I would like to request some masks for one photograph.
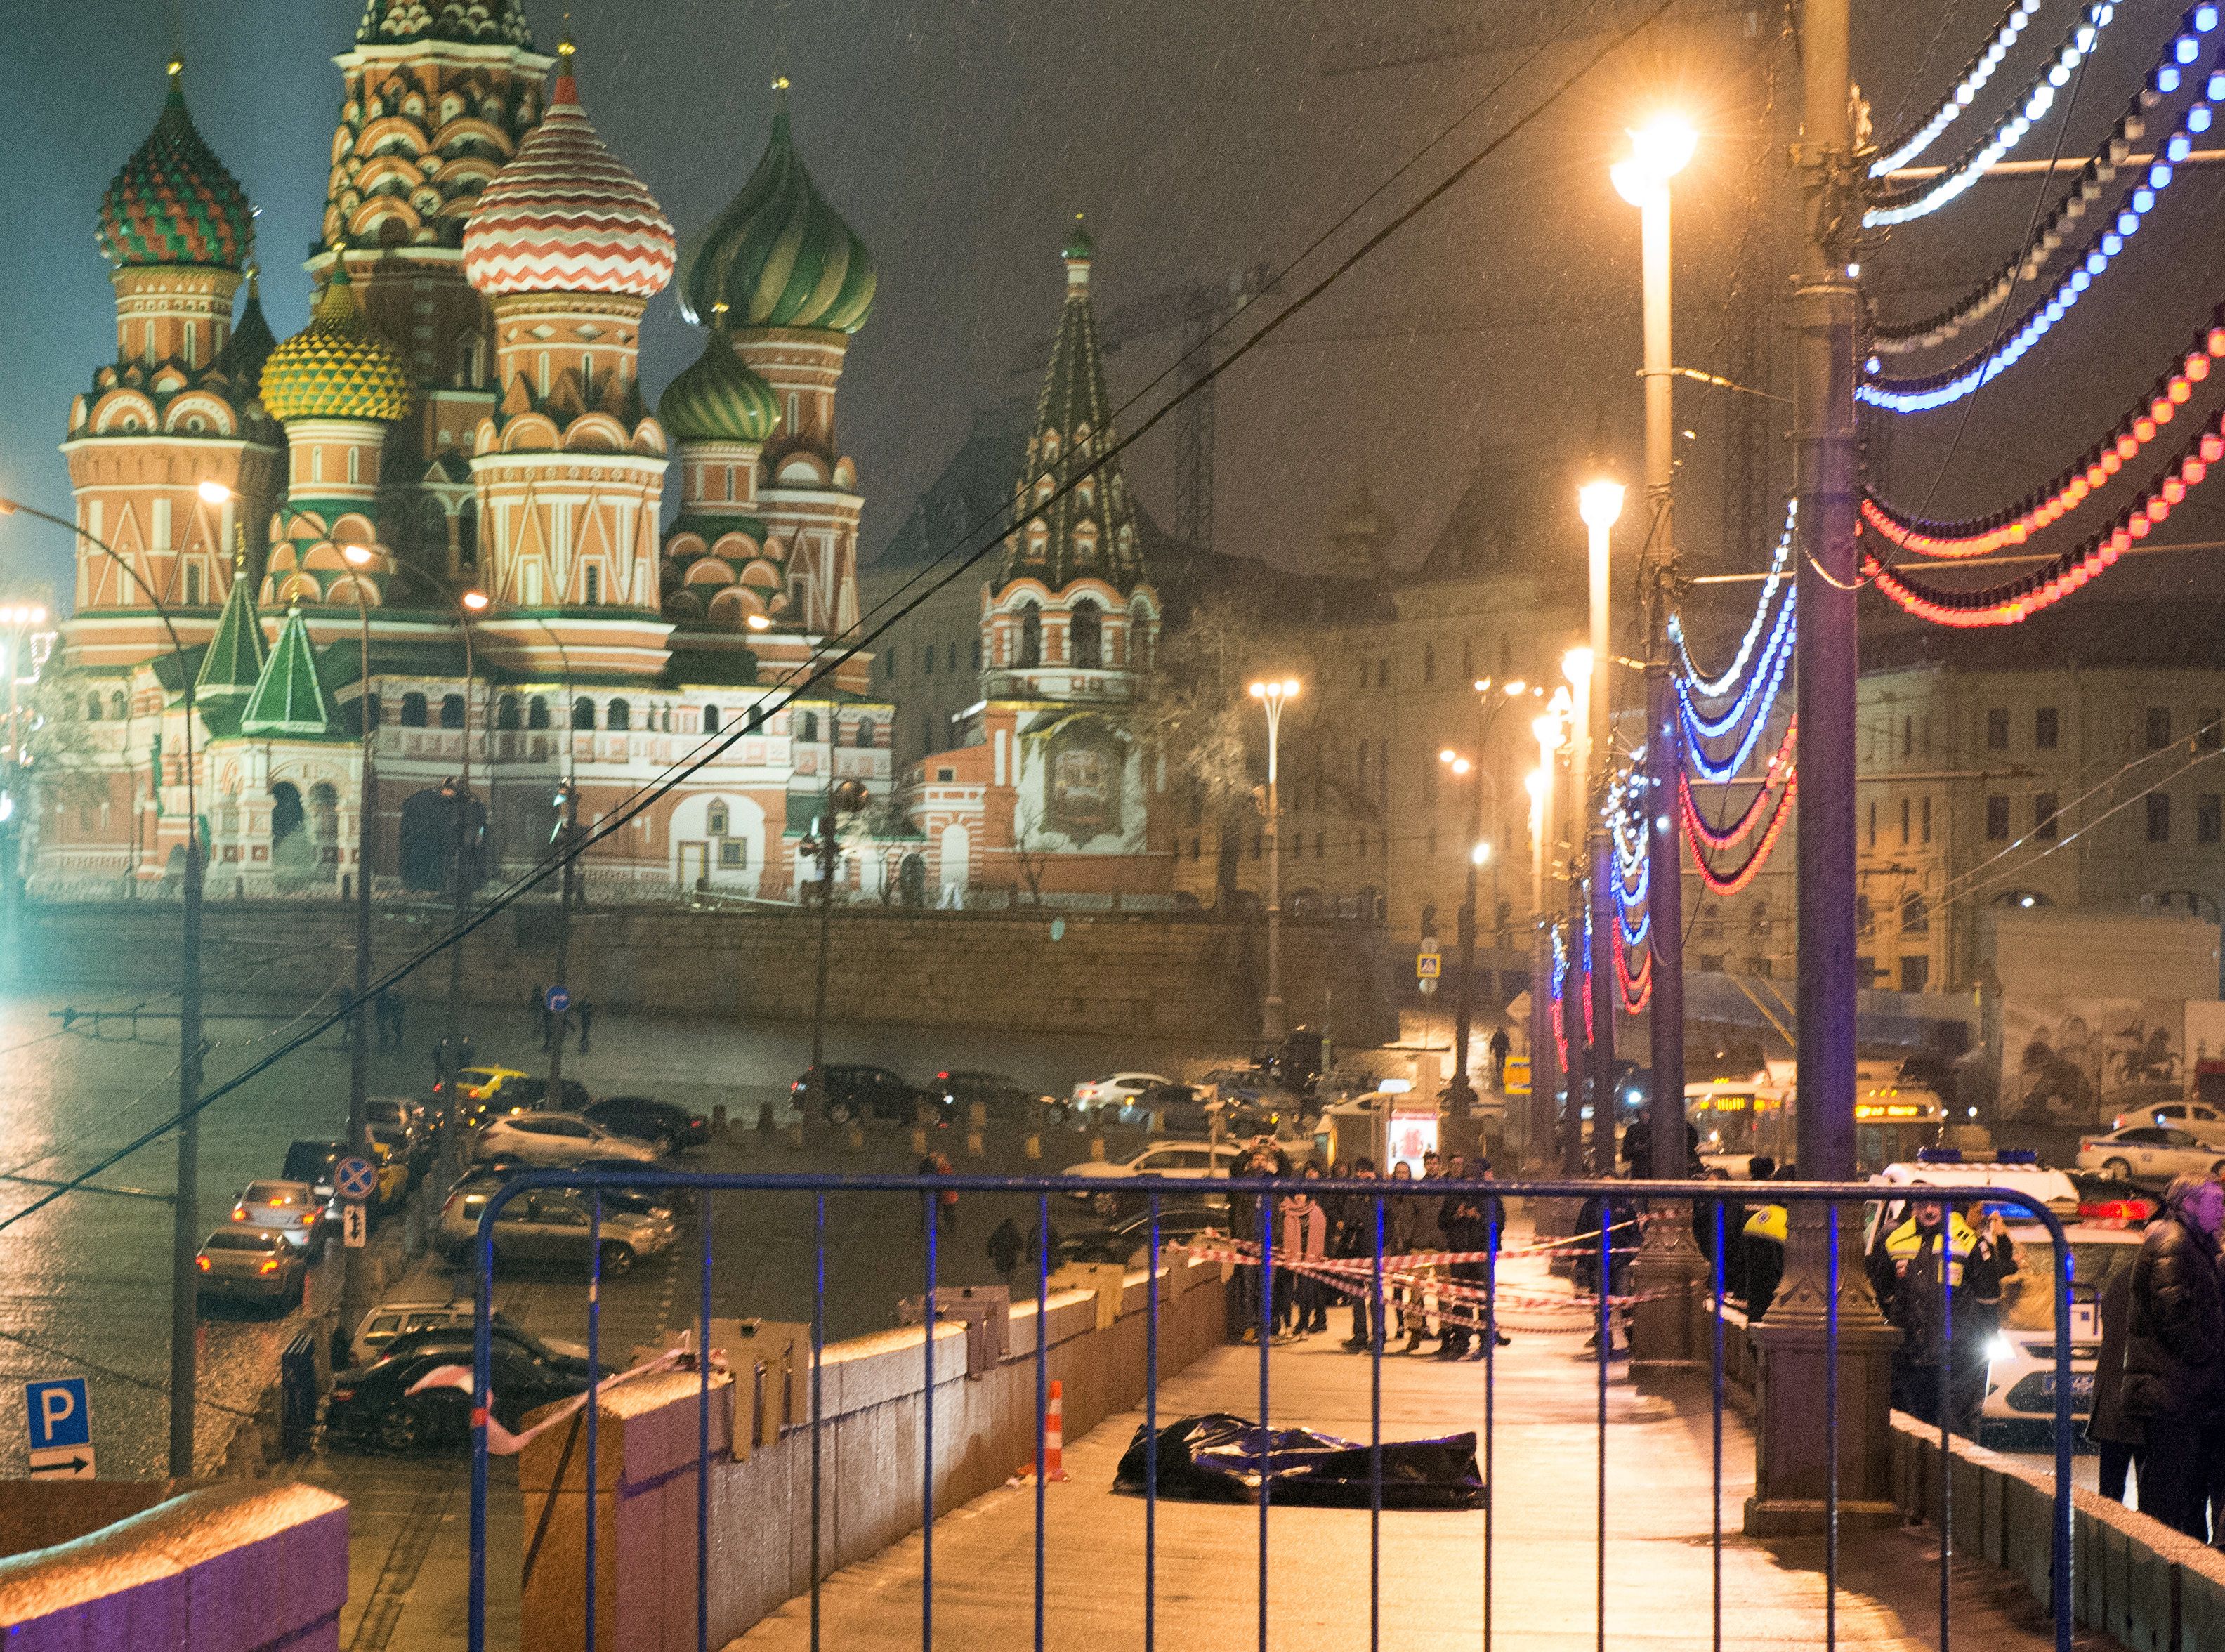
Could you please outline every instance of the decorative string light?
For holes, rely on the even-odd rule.
[[[2057,93],[2093,48],[2116,12],[2112,0],[2092,0],[2056,51],[2049,66],[2025,92],[2017,109],[1983,141],[1938,176],[1906,190],[1886,193],[1863,213],[1863,226],[1872,228],[1899,224],[1928,215],[1958,198],[2051,111]]]
[[[1796,604],[1789,600],[1779,609],[1772,633],[1758,662],[1752,677],[1720,716],[1711,718],[1697,710],[1689,685],[1680,683],[1686,730],[1694,736],[1715,740],[1739,726],[1752,708],[1759,689],[1767,679],[1784,652],[1789,649],[1795,627]]]
[[[1614,937],[1613,952],[1620,999],[1626,1013],[1634,1014],[1643,1010],[1650,1000],[1652,980],[1651,954],[1641,941],[1626,945],[1620,931]],[[1635,974],[1631,970],[1629,957],[1633,952],[1640,961]]]
[[[1863,568],[1880,590],[1910,613],[1938,624],[1965,627],[2016,624],[2065,597],[2115,563],[2123,552],[2152,532],[2225,455],[2225,415],[2185,442],[2175,461],[2154,475],[2141,501],[2121,509],[2112,524],[2034,572],[2004,584],[1964,591],[1930,588],[1911,580],[1884,563],[1873,551],[1863,551]]]
[[[1897,547],[1923,556],[1944,559],[1975,556],[2026,542],[2030,535],[2052,524],[2103,487],[2175,418],[2177,410],[2191,398],[2194,385],[2210,376],[2212,358],[2225,358],[2225,303],[2219,304],[2206,326],[2197,330],[2174,368],[2158,377],[2148,391],[2126,412],[2108,435],[2090,447],[2082,457],[2007,511],[1962,522],[1933,522],[1899,512],[1873,495],[1866,494],[1860,507],[1866,524]]]
[[[1750,884],[1769,857],[1791,815],[1797,791],[1797,767],[1786,770],[1784,785],[1765,830],[1746,859],[1728,874],[1711,866],[1696,842],[1693,849],[1696,869],[1704,886],[1720,896],[1734,896]]]
[[[1743,735],[1729,759],[1720,761],[1709,756],[1695,731],[1695,721],[1685,684],[1679,679],[1677,683],[1680,716],[1686,734],[1687,766],[1704,779],[1721,785],[1734,779],[1753,755],[1776,702],[1797,641],[1797,623],[1787,628],[1785,645],[1777,652],[1765,679],[1758,670],[1746,693],[1754,708]]]
[[[1686,680],[1693,695],[1713,700],[1728,695],[1745,671],[1753,651],[1769,619],[1770,607],[1785,578],[1794,542],[1798,501],[1797,497],[1787,500],[1784,525],[1763,583],[1759,600],[1729,669],[1712,679],[1701,674],[1689,655],[1679,615],[1670,614],[1666,630],[1676,653],[1679,676]]]
[[[2125,195],[2110,225],[2097,233],[2047,297],[2032,304],[2015,329],[1993,346],[1939,372],[1898,378],[1881,374],[1879,357],[1870,356],[1864,368],[1868,379],[1855,388],[1858,401],[1903,414],[1931,410],[1960,400],[2014,365],[2073,308],[2133,235],[2176,176],[2173,159],[2191,153],[2193,130],[2205,130],[2213,118],[2212,103],[2225,99],[2225,51],[2215,59],[2201,98],[2189,105],[2171,140]]]
[[[1689,777],[1679,776],[1679,805],[1687,836],[1692,840],[1696,855],[1702,847],[1717,851],[1730,849],[1744,840],[1766,816],[1767,804],[1780,780],[1789,780],[1793,769],[1797,733],[1797,715],[1789,723],[1784,737],[1759,780],[1759,787],[1736,819],[1719,829],[1709,824],[1696,807]]]
[[[1913,162],[1957,119],[1983,88],[2033,15],[2039,10],[2041,0],[2013,0],[1988,43],[1963,70],[1953,92],[1920,124],[1893,142],[1886,145],[1868,169],[1871,177],[1882,177]]]
[[[2101,195],[2146,131],[2146,112],[2164,100],[2150,78],[2044,219],[2033,230],[2022,248],[1967,296],[1914,322],[1888,325],[1873,321],[1870,333],[1872,349],[1883,355],[1905,353],[1941,344],[2000,308],[2019,283],[2034,281],[2061,245],[2070,228]]]

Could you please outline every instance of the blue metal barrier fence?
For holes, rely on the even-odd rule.
[[[485,1652],[494,1223],[510,1200],[537,1188],[566,1188],[593,1195],[588,1287],[589,1394],[600,1380],[600,1191],[694,1192],[700,1240],[699,1326],[708,1335],[713,1274],[709,1202],[714,1194],[811,1194],[815,1198],[810,1376],[810,1647],[821,1648],[821,1531],[827,1194],[913,1196],[926,1201],[924,1303],[936,1306],[938,1256],[932,1201],[945,1192],[1032,1195],[1036,1200],[1036,1451],[1032,1648],[1045,1646],[1044,1449],[1048,1417],[1050,1195],[1106,1193],[1106,1181],[1080,1177],[712,1173],[623,1167],[529,1171],[491,1191],[479,1216],[476,1242],[477,1317],[472,1399],[472,1446],[468,1630],[470,1652]],[[1885,1188],[1868,1183],[1727,1183],[1720,1181],[1436,1180],[1214,1179],[1213,1192],[1272,1198],[1294,1193],[1372,1200],[1373,1238],[1365,1301],[1371,1310],[1369,1652],[1381,1648],[1385,1201],[1472,1193],[1483,1199],[1594,1200],[1670,1206],[1676,1220],[1688,1220],[1694,1201],[1712,1210],[1711,1375],[1713,1426],[1713,1648],[1723,1648],[1724,1207],[1727,1203],[1857,1205],[1875,1201],[1977,1203],[2023,1209],[2053,1243],[2054,1403],[2051,1600],[2056,1652],[2071,1652],[2073,1416],[2070,1300],[2074,1266],[2066,1229],[2042,1201],[2017,1189],[1993,1187]],[[1839,1223],[1830,1223],[1826,1357],[1825,1648],[1836,1647],[1839,1561]],[[1605,1219],[1598,1230],[1597,1646],[1606,1652],[1607,1414],[1614,1270],[1639,1247],[1619,1242]],[[1483,1462],[1482,1648],[1491,1650],[1498,1230],[1482,1264]],[[698,1347],[694,1644],[710,1652],[709,1563],[712,1361]],[[924,1337],[921,1649],[933,1647],[935,1539],[934,1339],[931,1322]],[[598,1404],[585,1406],[585,1652],[596,1652]],[[1275,1234],[1264,1222],[1258,1237],[1258,1419],[1263,1471],[1271,1408],[1270,1354]],[[1144,1452],[1144,1652],[1157,1652],[1157,1450]],[[1941,1406],[1940,1649],[1949,1647],[1953,1475],[1943,1471],[1949,1420]],[[1151,1256],[1159,1257],[1162,1200],[1195,1196],[1197,1183],[1144,1176],[1120,1181],[1118,1191],[1148,1204]],[[1144,1417],[1149,1439],[1157,1439],[1161,1302],[1155,1275],[1147,1299]],[[1257,1647],[1268,1652],[1270,1477],[1262,1471],[1258,1492]],[[1951,1331],[1953,1299],[1950,1268],[1941,1266],[1943,1313]]]

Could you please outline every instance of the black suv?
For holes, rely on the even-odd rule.
[[[985,1104],[992,1115],[1017,1115],[1029,1104],[1043,1098],[1005,1074],[978,1071],[943,1071],[935,1075],[935,1086],[946,1105],[960,1109],[978,1101]]]
[[[708,1124],[704,1116],[670,1102],[643,1096],[609,1096],[583,1109],[584,1117],[606,1129],[631,1139],[662,1143],[667,1152],[701,1146],[707,1139]]]
[[[934,1104],[939,1121],[947,1123],[953,1109],[951,1102],[940,1090],[915,1085],[886,1069],[871,1064],[828,1064],[825,1070],[825,1105],[827,1121],[842,1124],[854,1118],[910,1124],[921,1101]],[[800,1109],[808,1109],[812,1073],[808,1069],[791,1085],[790,1100]]]

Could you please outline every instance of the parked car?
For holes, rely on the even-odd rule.
[[[2225,1146],[2225,1112],[2200,1102],[2177,1102],[2155,1104],[2117,1115],[2112,1127],[2119,1130],[2143,1126],[2180,1129],[2205,1142]]]
[[[2207,1144],[2186,1130],[2137,1125],[2101,1136],[2080,1140],[2077,1165],[2116,1180],[2162,1183],[2183,1173],[2216,1175],[2225,1172],[2225,1149]]]
[[[531,1110],[582,1112],[591,1104],[592,1097],[584,1084],[574,1078],[561,1079],[553,1099],[546,1078],[535,1077],[521,1077],[505,1083],[486,1104],[485,1115],[491,1117],[513,1115]]]
[[[366,1101],[366,1120],[379,1138],[390,1141],[406,1160],[419,1160],[429,1158],[433,1145],[433,1126],[423,1104],[405,1097],[369,1097]]]
[[[1073,1262],[1115,1264],[1132,1268],[1147,1266],[1152,1219],[1147,1209],[1114,1219],[1098,1228],[1055,1236],[1052,1250],[1054,1265]],[[1158,1217],[1161,1245],[1187,1242],[1208,1230],[1226,1231],[1230,1220],[1227,1209],[1198,1204],[1163,1206]]]
[[[607,1185],[598,1190],[605,1209],[653,1217],[677,1224],[677,1215],[669,1194]],[[472,1188],[485,1190],[504,1185],[523,1171],[551,1168],[512,1159],[497,1159],[470,1166],[452,1185],[451,1193],[459,1189]],[[554,1166],[560,1169],[598,1170],[607,1166],[591,1163],[583,1165]],[[591,1190],[580,1187],[568,1190],[586,1196]]]
[[[1148,1176],[1182,1179],[1201,1179],[1229,1177],[1246,1148],[1230,1143],[1215,1144],[1208,1141],[1170,1141],[1152,1144],[1123,1161],[1087,1161],[1066,1167],[1063,1175],[1114,1181]],[[1109,1215],[1118,1205],[1118,1189],[1107,1188],[1104,1193],[1078,1192],[1068,1195],[1076,1201],[1093,1202],[1101,1213]]]
[[[282,1179],[310,1183],[314,1197],[326,1205],[328,1218],[339,1220],[333,1170],[341,1160],[354,1155],[343,1141],[305,1139],[290,1143],[282,1171]],[[378,1167],[377,1183],[371,1203],[373,1210],[382,1210],[406,1192],[407,1166],[380,1153],[375,1141],[371,1156]]]
[[[322,1251],[326,1202],[316,1198],[314,1185],[308,1182],[270,1179],[250,1182],[235,1203],[230,1220],[246,1227],[283,1232],[299,1250],[314,1261]]]
[[[656,1157],[653,1147],[613,1133],[577,1115],[566,1113],[531,1113],[493,1119],[480,1130],[473,1147],[477,1157],[508,1156],[527,1163],[550,1164],[600,1160],[650,1163]]]
[[[586,1194],[569,1189],[536,1189],[512,1198],[498,1212],[492,1230],[497,1262],[584,1264],[588,1258],[593,1213]],[[601,1265],[605,1274],[624,1274],[639,1260],[670,1248],[677,1236],[676,1223],[668,1212],[639,1212],[615,1207],[606,1198],[600,1226]],[[441,1211],[438,1242],[453,1260],[466,1255],[477,1234],[480,1215],[493,1189],[485,1185],[453,1191]]]
[[[476,1325],[476,1304],[461,1297],[445,1302],[426,1301],[390,1303],[371,1310],[362,1318],[350,1343],[350,1364],[360,1369],[430,1335],[450,1340],[458,1332],[468,1337]],[[586,1363],[588,1351],[584,1344],[540,1337],[513,1324],[498,1308],[492,1318],[494,1338],[517,1344],[559,1366]]]
[[[451,1111],[451,1122],[461,1128],[472,1128],[481,1121],[491,1107],[493,1100],[504,1086],[529,1076],[522,1070],[497,1066],[472,1065],[458,1071],[458,1095],[456,1105]],[[435,1077],[429,1093],[435,1109],[442,1102],[442,1081]]]
[[[935,1075],[945,1107],[961,1111],[978,1101],[986,1106],[991,1117],[1017,1115],[1032,1103],[1047,1101],[1062,1114],[1064,1106],[1027,1088],[1005,1074],[981,1071],[945,1070]]]
[[[913,1084],[886,1068],[862,1064],[830,1064],[826,1067],[824,1085],[826,1113],[829,1122],[847,1123],[852,1118],[910,1124],[922,1100],[934,1105],[941,1122],[948,1122],[952,1109],[940,1091]],[[791,1102],[801,1109],[808,1105],[812,1073],[808,1069],[791,1084]]]
[[[411,1397],[406,1391],[418,1380],[443,1365],[471,1365],[474,1344],[467,1335],[413,1338],[410,1346],[364,1369],[336,1374],[325,1414],[327,1441],[344,1446],[374,1445],[392,1452],[455,1451],[469,1445],[471,1396],[458,1388],[438,1388]],[[585,1374],[541,1358],[504,1339],[497,1341],[492,1350],[491,1410],[504,1426],[516,1431],[529,1412],[585,1391]]]
[[[1143,1071],[1119,1071],[1101,1079],[1076,1083],[1070,1100],[1074,1108],[1087,1115],[1117,1109],[1131,1099],[1151,1089],[1176,1084],[1176,1081],[1159,1074]]]
[[[644,1096],[609,1096],[581,1109],[581,1116],[612,1133],[661,1146],[660,1152],[673,1152],[699,1147],[708,1140],[708,1121],[702,1115],[692,1112],[674,1103]]]
[[[198,1254],[199,1295],[203,1301],[244,1301],[285,1306],[300,1300],[307,1267],[306,1255],[283,1229],[227,1225],[211,1234]]]

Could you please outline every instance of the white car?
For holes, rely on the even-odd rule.
[[[1988,1351],[1987,1388],[1981,1418],[1981,1442],[2007,1449],[2052,1443],[2057,1376],[2052,1280],[2054,1262],[2051,1238],[2044,1229],[2011,1225],[2019,1263],[2003,1313],[2003,1325]],[[2072,1414],[2081,1420],[2090,1413],[2100,1336],[2095,1299],[2115,1272],[2131,1266],[2140,1253],[2143,1225],[2157,1206],[2135,1194],[2127,1199],[2082,1206],[2079,1222],[2066,1225],[2074,1272],[2070,1308]]]
[[[2207,1144],[2186,1130],[2151,1126],[2136,1126],[2104,1135],[2080,1140],[2077,1166],[2119,1181],[2165,1182],[2180,1174],[2209,1175],[2225,1173],[2225,1147]]]
[[[1227,1178],[1248,1151],[1248,1147],[1189,1141],[1172,1141],[1153,1144],[1123,1161],[1087,1161],[1066,1167],[1064,1175],[1098,1179],[1125,1179],[1146,1175],[1182,1180]],[[1085,1192],[1069,1195],[1079,1201],[1108,1197]]]
[[[351,1366],[359,1370],[377,1362],[381,1349],[398,1337],[425,1331],[471,1331],[476,1326],[476,1303],[460,1297],[445,1302],[421,1301],[390,1303],[371,1309],[360,1321],[350,1345]],[[585,1362],[589,1352],[584,1344],[552,1338],[535,1338],[542,1346],[565,1357]],[[498,1308],[494,1318],[498,1326],[508,1325]]]
[[[2143,1126],[2184,1130],[2203,1141],[2225,1145],[2225,1114],[2212,1107],[2198,1102],[2178,1102],[2158,1104],[2117,1115],[2112,1127],[2119,1130]]]
[[[1109,1109],[1117,1109],[1152,1087],[1173,1085],[1176,1081],[1158,1074],[1141,1071],[1121,1071],[1102,1079],[1078,1083],[1072,1092],[1071,1104],[1074,1109],[1087,1115]]]
[[[656,1160],[655,1147],[612,1133],[576,1115],[556,1113],[531,1113],[495,1119],[483,1128],[477,1138],[474,1153],[481,1160],[504,1158],[530,1164],[571,1164],[589,1160],[608,1160],[648,1164]]]
[[[315,1198],[315,1190],[309,1183],[266,1179],[251,1182],[238,1199],[231,1213],[231,1221],[246,1227],[282,1232],[296,1249],[314,1255],[320,1249],[320,1225],[326,1213],[325,1203]]]

